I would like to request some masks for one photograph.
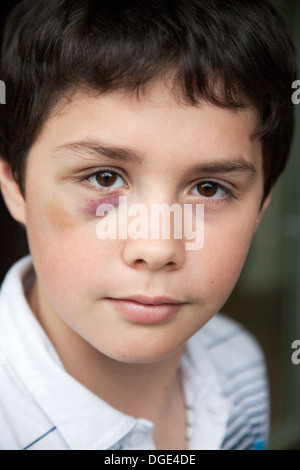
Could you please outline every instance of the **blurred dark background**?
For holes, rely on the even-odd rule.
[[[300,365],[292,365],[291,356],[292,352],[291,345],[294,340],[300,339],[300,187],[299,183],[300,171],[300,104],[296,108],[297,124],[295,137],[288,168],[273,192],[273,200],[254,239],[244,270],[235,290],[223,309],[225,313],[239,321],[256,337],[264,352],[269,370],[271,402],[271,428],[270,449],[300,449]],[[0,194],[0,285],[6,272],[13,263],[28,252],[25,230],[11,219]],[[300,0],[273,0],[285,18],[298,51],[300,50]],[[2,1],[1,8],[0,35],[8,12],[18,1]],[[298,63],[300,71],[300,57],[298,53]]]
[[[6,208],[1,195],[0,196],[0,285],[6,272],[12,264],[23,256],[28,253],[27,241],[25,231],[20,225],[13,221]],[[0,13],[0,30],[1,44],[2,42],[2,36],[3,28],[8,12],[20,1],[13,1],[1,0]]]

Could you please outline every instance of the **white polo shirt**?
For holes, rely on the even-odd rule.
[[[113,408],[78,382],[67,373],[51,343],[30,309],[24,294],[31,286],[35,276],[30,257],[26,257],[13,266],[3,283],[0,296],[0,450],[156,450],[153,438],[153,423],[144,419],[136,419]],[[187,445],[190,450],[211,449],[261,449],[266,441],[268,430],[268,392],[264,359],[258,346],[251,336],[239,325],[222,315],[217,315],[199,332],[189,340],[181,364],[186,405],[187,423]]]

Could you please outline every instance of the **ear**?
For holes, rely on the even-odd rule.
[[[26,220],[25,201],[23,196],[18,185],[13,176],[11,168],[8,162],[0,158],[0,183],[1,191],[7,207],[10,213],[15,220],[25,225],[26,225]]]
[[[260,209],[257,220],[256,221],[256,226],[255,231],[257,230],[259,226],[265,212],[265,211],[268,207],[271,201],[272,197],[272,193],[270,192],[268,196],[265,199]]]

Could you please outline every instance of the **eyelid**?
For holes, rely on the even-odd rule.
[[[82,179],[93,176],[100,173],[109,172],[118,174],[120,176],[127,178],[127,176],[123,169],[116,167],[104,166],[102,167],[94,167],[88,168],[80,172],[83,176],[82,175]]]

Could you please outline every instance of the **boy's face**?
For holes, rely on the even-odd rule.
[[[156,83],[146,95],[138,100],[135,95],[114,93],[97,97],[80,93],[57,114],[50,117],[29,154],[26,172],[26,197],[20,218],[26,223],[30,247],[38,277],[37,286],[40,316],[46,318],[49,325],[55,325],[57,338],[66,326],[71,336],[80,337],[106,356],[125,362],[154,362],[174,353],[223,306],[237,281],[261,213],[260,208],[263,191],[262,161],[260,143],[250,137],[256,126],[256,113],[250,110],[236,111],[219,108],[207,103],[197,107],[178,104],[162,84]],[[129,203],[140,203],[149,209],[153,203],[204,205],[204,247],[196,251],[186,251],[184,239],[136,240],[130,239],[100,240],[95,233],[99,219],[96,215],[97,207],[103,202],[117,205],[118,196],[127,196]]]

